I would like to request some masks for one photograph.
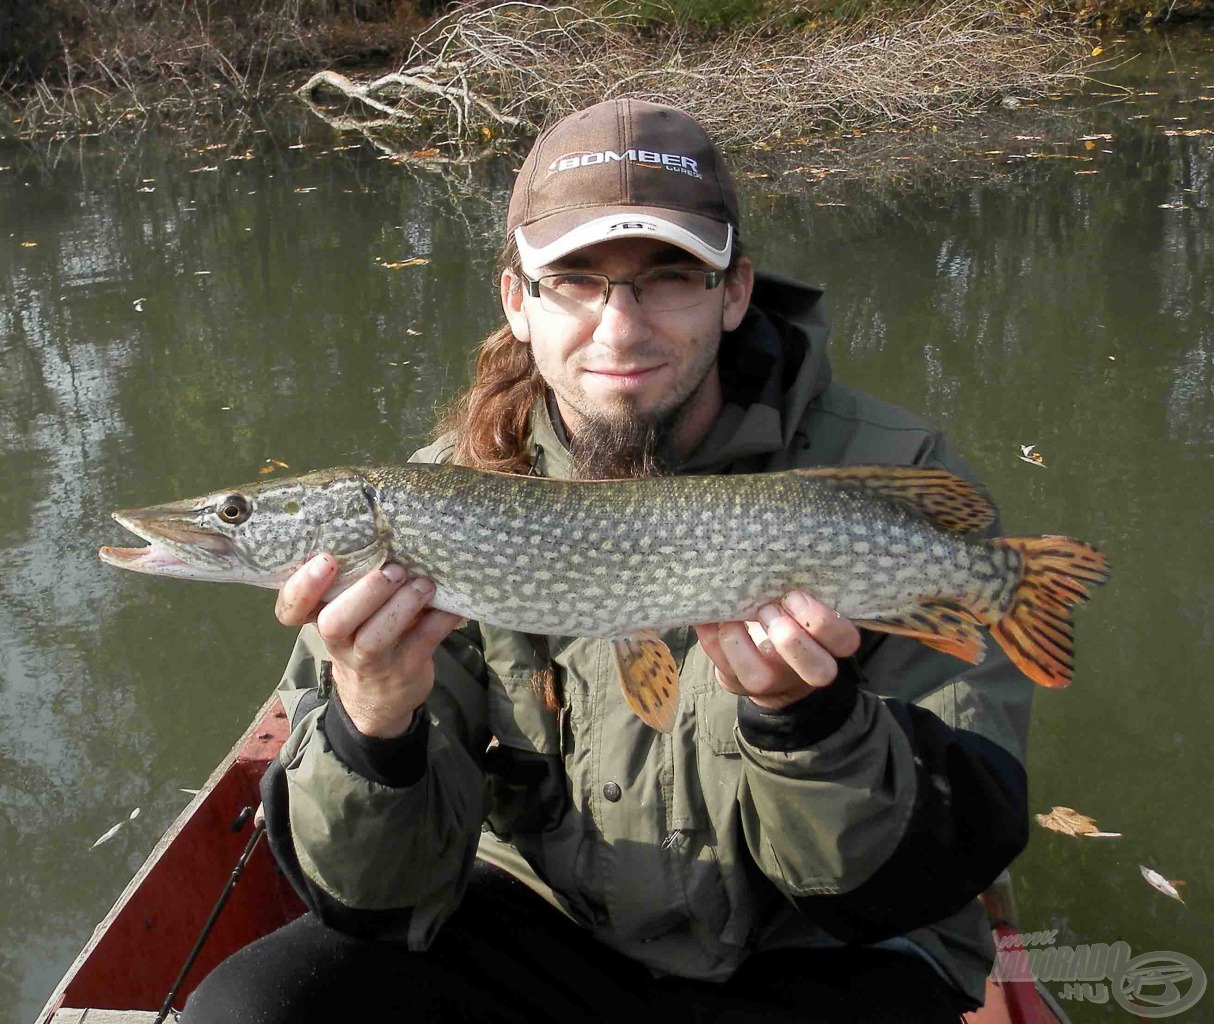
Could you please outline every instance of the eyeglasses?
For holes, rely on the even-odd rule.
[[[644,272],[629,280],[613,280],[604,275],[579,271],[570,271],[542,276],[537,281],[524,277],[528,295],[539,299],[542,308],[553,313],[582,317],[597,316],[606,304],[612,285],[629,285],[638,304],[646,312],[666,312],[690,308],[701,304],[707,291],[717,288],[723,277],[722,272],[674,267],[663,267]]]

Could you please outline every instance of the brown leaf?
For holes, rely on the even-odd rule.
[[[440,153],[439,149],[435,148],[429,148],[411,152],[411,156],[418,159],[430,159],[438,157]]]
[[[398,269],[408,267],[428,264],[430,261],[428,258],[416,257],[404,261],[388,262],[382,262],[377,265],[386,269]]]
[[[1062,806],[1054,806],[1049,814],[1039,814],[1035,816],[1038,823],[1048,829],[1070,836],[1087,836],[1097,838],[1107,838],[1120,837],[1121,833],[1101,832],[1092,818],[1068,807]]]

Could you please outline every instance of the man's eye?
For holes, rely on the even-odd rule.
[[[658,283],[687,283],[692,279],[694,272],[685,269],[675,268],[664,268],[650,272],[648,277],[651,282]]]
[[[581,287],[595,283],[594,279],[584,274],[569,273],[571,274],[554,275],[546,280],[551,287],[558,288]]]

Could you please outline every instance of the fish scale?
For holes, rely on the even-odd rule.
[[[912,584],[933,564],[942,574],[935,589],[998,604],[1003,594],[977,585],[976,575],[998,576],[992,555],[968,550],[986,544],[943,532],[905,506],[873,500],[801,473],[721,477],[688,477],[595,484],[553,480],[529,481],[449,467],[410,466],[364,472],[389,520],[409,523],[393,540],[393,557],[437,581],[436,607],[524,632],[611,638],[644,629],[661,630],[690,623],[754,618],[759,606],[794,589],[805,589],[850,618],[866,618],[911,606],[932,593]],[[523,591],[554,560],[580,607]],[[504,574],[505,587],[485,587],[485,543]],[[551,525],[543,534],[528,527],[544,517]],[[607,580],[627,581],[627,586],[605,586]]]

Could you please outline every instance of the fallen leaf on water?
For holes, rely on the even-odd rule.
[[[128,820],[133,820],[138,817],[141,812],[140,808],[136,806],[130,814]]]
[[[180,791],[187,794],[192,795],[197,795],[200,791],[199,789],[181,788]]]
[[[193,174],[195,173],[212,172],[219,170],[217,166],[211,165],[213,166],[204,166],[193,169],[187,172]]]
[[[301,194],[305,194],[310,193],[316,191],[318,187],[301,187],[294,190],[297,193]]]
[[[155,187],[142,187],[136,190],[141,193],[155,193]]]
[[[139,298],[133,301],[133,306],[136,311],[141,312],[143,311],[143,303],[147,300],[144,298]]]
[[[408,267],[428,264],[430,261],[428,258],[416,257],[404,261],[388,262],[382,262],[377,265],[385,269],[398,269]]]
[[[1154,888],[1160,892],[1184,904],[1183,898],[1175,886],[1186,884],[1180,880],[1169,880],[1157,872],[1140,864],[1140,871],[1144,879]]]
[[[25,241],[21,242],[21,247],[30,248],[37,247],[38,243],[33,241]]]
[[[288,469],[289,465],[279,460],[268,458],[265,461],[265,465],[259,468],[258,472],[262,475],[273,473],[277,469]]]
[[[413,336],[420,336],[421,332],[418,331],[411,328],[406,328],[406,334]]]
[[[1111,355],[1107,357],[1110,361],[1115,361],[1116,357]]]
[[[1042,468],[1046,468],[1042,455],[1036,451],[1036,446],[1032,444],[1020,446],[1021,454],[1019,457],[1023,461]]]
[[[114,837],[127,821],[123,820],[114,825],[99,837],[90,847],[90,849],[96,848]]]
[[[1177,201],[1168,203],[1158,204],[1158,208],[1172,210],[1183,210],[1188,209],[1188,206],[1182,202]]]
[[[1087,150],[1094,150],[1096,147],[1096,142],[1089,140],[1084,140],[1084,148]]]
[[[1114,135],[1106,133],[1100,133],[1081,136],[1080,141],[1111,141],[1114,139]]]
[[[1103,46],[1097,46],[1090,52],[1090,56],[1096,57],[1103,53]]]
[[[1121,833],[1100,831],[1093,819],[1071,808],[1063,806],[1054,806],[1048,814],[1036,814],[1036,821],[1045,828],[1070,836],[1084,836],[1094,838],[1108,838],[1121,837]]]

